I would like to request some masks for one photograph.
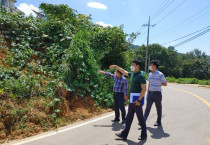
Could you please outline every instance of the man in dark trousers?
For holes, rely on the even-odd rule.
[[[128,113],[126,118],[126,122],[125,129],[120,133],[116,133],[116,136],[120,137],[121,139],[126,140],[132,123],[134,116],[135,112],[136,113],[139,123],[140,124],[142,129],[140,137],[137,139],[142,140],[143,140],[147,138],[147,134],[145,121],[143,117],[143,112],[142,107],[144,104],[144,97],[146,90],[146,80],[140,69],[141,62],[138,60],[134,60],[132,61],[131,70],[133,72],[128,72],[120,67],[115,65],[111,65],[110,68],[115,68],[121,72],[125,75],[131,78],[130,93],[130,98],[129,102]]]
[[[97,71],[102,74],[104,74],[113,78],[114,80],[114,84],[113,88],[114,94],[114,103],[115,115],[115,119],[111,121],[113,122],[117,122],[120,121],[119,116],[120,118],[119,110],[120,108],[121,112],[122,120],[122,124],[125,124],[126,121],[125,120],[126,113],[124,103],[125,101],[123,100],[127,100],[128,89],[127,85],[127,81],[125,77],[124,76],[123,77],[121,72],[117,70],[115,71],[115,75],[108,72],[100,71],[101,70]]]
[[[145,123],[148,117],[153,103],[155,103],[156,108],[157,112],[157,120],[154,126],[159,126],[161,125],[162,111],[162,95],[161,90],[162,92],[161,86],[167,86],[167,83],[164,74],[162,72],[158,71],[159,64],[157,60],[152,60],[150,63],[150,67],[148,68],[152,71],[149,73],[148,80],[149,81],[148,88],[147,103],[144,115]]]

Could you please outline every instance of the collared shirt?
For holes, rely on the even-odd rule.
[[[141,93],[142,87],[141,89],[141,84],[146,84],[146,80],[143,72],[141,71],[140,71],[136,73],[130,72],[129,71],[128,75],[131,79],[132,76],[132,80],[130,88],[130,93]],[[133,73],[133,77],[132,75]]]
[[[162,83],[165,83],[166,81],[165,77],[163,73],[157,70],[156,71],[152,73],[152,72],[149,73],[148,80],[150,82],[149,91],[161,91],[162,89],[161,90]]]
[[[117,76],[112,74],[108,72],[106,72],[105,75],[112,77],[114,79],[114,83],[113,90],[115,92],[124,92],[124,95],[127,96],[128,95],[128,91],[127,82],[126,78],[122,76],[119,78]]]

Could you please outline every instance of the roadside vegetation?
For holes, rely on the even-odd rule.
[[[22,13],[15,14],[9,13],[5,10],[1,8],[0,17],[0,143],[4,142],[7,140],[22,138],[62,126],[80,119],[85,119],[107,111],[113,106],[112,91],[112,83],[109,78],[102,76],[97,73],[97,69],[107,69],[110,64],[118,64],[124,67],[129,67],[124,58],[130,58],[128,53],[130,42],[126,41],[126,37],[133,38],[123,32],[123,26],[117,27],[102,27],[91,22],[91,17],[86,15],[80,14],[66,5],[54,5],[42,3],[40,7],[46,17],[45,19],[35,18],[32,16],[27,17]]]
[[[194,78],[177,78],[177,79],[173,77],[166,77],[167,81],[173,83],[188,84],[193,84],[206,85],[210,85],[210,80],[201,80]]]

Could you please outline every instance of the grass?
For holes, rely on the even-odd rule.
[[[210,85],[210,80],[201,80],[194,78],[178,78],[170,77],[166,77],[166,80],[169,82],[173,83],[188,84],[195,84],[206,85]]]

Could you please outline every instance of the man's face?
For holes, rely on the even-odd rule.
[[[115,73],[118,78],[122,76],[121,75],[116,69]]]
[[[135,70],[138,70],[139,69],[139,65],[137,65],[134,63],[131,64],[134,68],[135,66]]]
[[[152,63],[151,62],[150,66],[153,72],[154,71],[156,70],[156,66]]]

